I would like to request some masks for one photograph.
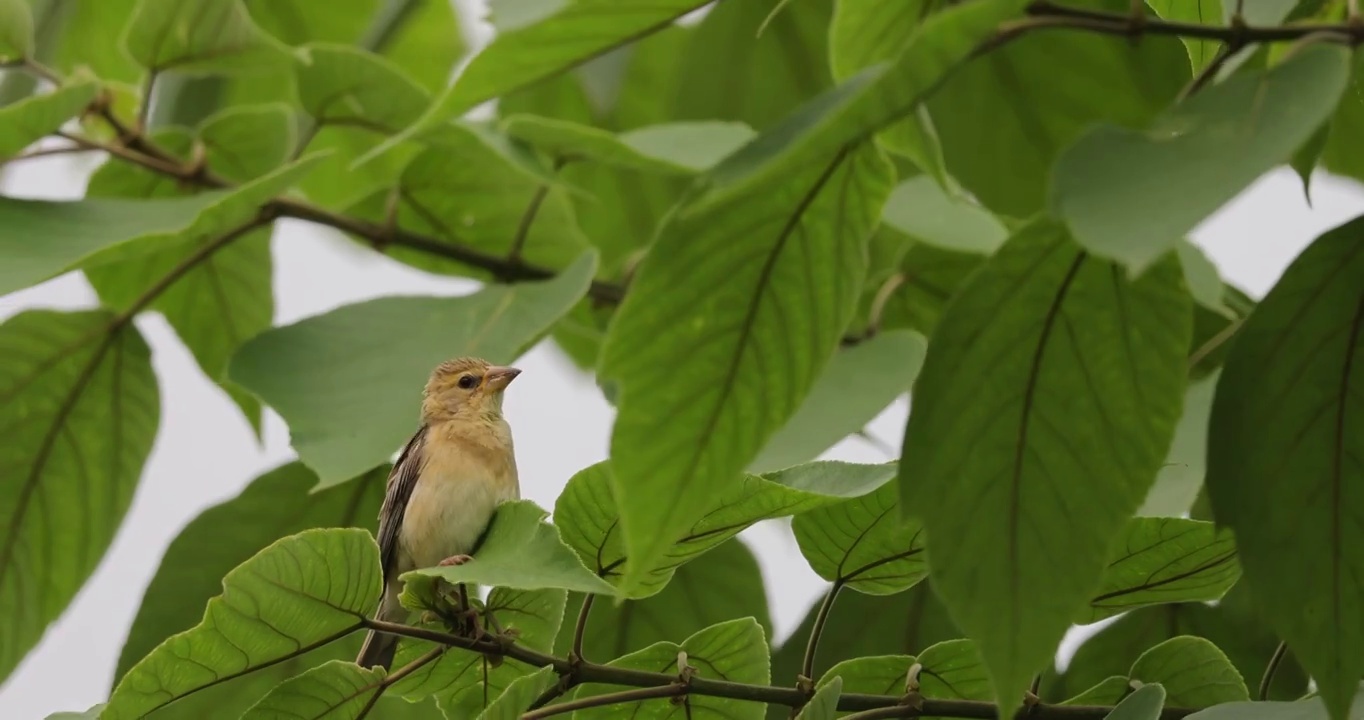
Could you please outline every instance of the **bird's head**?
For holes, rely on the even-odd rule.
[[[422,412],[425,422],[464,418],[470,419],[481,418],[496,419],[501,417],[503,390],[522,372],[517,368],[493,365],[482,359],[465,357],[447,361],[439,365],[431,374],[425,388]]]

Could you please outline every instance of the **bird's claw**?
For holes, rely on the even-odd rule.
[[[441,567],[460,566],[472,560],[472,556],[460,554],[448,557],[442,560],[437,565]]]

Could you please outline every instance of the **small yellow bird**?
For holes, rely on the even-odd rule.
[[[519,498],[520,492],[510,427],[502,415],[503,391],[522,371],[511,367],[496,366],[477,358],[459,358],[442,363],[432,373],[426,385],[421,410],[422,426],[405,445],[388,478],[386,495],[379,514],[378,539],[386,587],[375,617],[388,622],[403,622],[408,611],[399,604],[400,574],[414,569],[463,564],[475,548],[498,504]],[[356,661],[360,667],[391,666],[399,637],[370,631]]]

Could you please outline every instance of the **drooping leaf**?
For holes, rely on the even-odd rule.
[[[0,0],[0,61],[12,61],[30,56],[33,51],[33,19],[29,3],[25,0]]]
[[[20,154],[25,148],[59,129],[65,123],[80,114],[95,98],[99,90],[98,84],[89,76],[81,76],[72,80],[50,93],[35,95],[0,108],[0,161],[4,161]],[[0,12],[0,24],[4,22],[3,12]],[[6,3],[0,1],[0,8]]]
[[[352,46],[327,43],[316,43],[303,47],[295,62],[296,91],[301,105],[318,124],[352,126],[367,129],[379,134],[392,134],[414,122],[428,106],[429,96],[421,87],[392,62],[383,57]]]
[[[386,460],[415,429],[421,391],[427,376],[438,363],[458,355],[477,355],[493,362],[509,363],[542,335],[551,324],[586,292],[596,261],[590,252],[553,280],[494,286],[462,298],[392,297],[352,305],[259,335],[241,348],[230,363],[228,378],[249,389],[281,414],[290,426],[292,442],[301,459],[318,473],[322,486],[341,482]]]
[[[1197,0],[1190,2],[1175,0],[1149,0],[1147,4],[1161,18],[1166,20],[1203,23],[1223,17],[1223,4],[1221,0]],[[1204,69],[1215,57],[1219,49],[1217,41],[1195,38],[1181,38],[1187,52],[1192,72],[1196,74]]]
[[[839,677],[834,677],[827,682],[822,684],[797,716],[797,720],[833,720],[837,715],[837,706],[843,685],[843,680]]]
[[[1079,624],[1091,623],[1144,605],[1217,600],[1240,578],[1240,568],[1236,561],[1236,545],[1229,530],[1218,531],[1212,523],[1178,518],[1153,518],[1139,517],[1128,520],[1122,536],[1114,546],[1110,561],[1088,606],[1076,619]]]
[[[364,716],[387,686],[384,672],[359,667],[352,661],[332,660],[309,670],[278,685],[241,715],[242,720],[271,720],[284,717],[325,717],[337,720],[356,720]]]
[[[601,462],[575,474],[556,503],[555,518],[568,545],[574,549],[591,570],[615,585],[626,597],[641,598],[659,592],[679,566],[726,541],[759,520],[791,515],[843,498],[863,495],[886,483],[894,474],[893,465],[859,465],[835,462],[810,463],[763,476],[746,476],[723,491],[700,518],[655,561],[645,564],[628,555],[620,530],[620,520],[609,463]],[[635,588],[622,589],[622,577],[633,570],[644,577]]]
[[[1186,391],[1182,414],[1167,456],[1143,504],[1136,513],[1140,516],[1165,517],[1178,517],[1189,511],[1203,485],[1206,466],[1207,433],[1214,393],[1219,375],[1219,371],[1205,377],[1190,381]]]
[[[1189,636],[1181,636],[1166,641],[1146,651],[1132,666],[1130,678],[1149,685],[1156,683],[1165,686],[1170,706],[1200,708],[1223,703],[1250,700],[1244,680],[1222,651],[1206,639]]]
[[[1345,718],[1364,667],[1364,486],[1359,424],[1364,418],[1364,360],[1364,262],[1364,220],[1356,219],[1317,238],[1290,266],[1239,331],[1217,387],[1210,427],[1207,486],[1215,518],[1235,531],[1249,590],[1317,683],[1333,718]]]
[[[1147,493],[1173,434],[1184,392],[1191,305],[1173,254],[1133,283],[1117,265],[1085,256],[1056,225],[1037,221],[1020,230],[960,291],[935,335],[917,385],[901,463],[902,508],[920,517],[933,544],[931,556],[933,583],[961,627],[979,643],[1002,707],[1014,708],[1032,676],[1047,662],[1078,607],[1089,597],[1106,561],[1110,544]]]
[[[526,590],[553,588],[583,592],[611,594],[614,589],[582,565],[577,555],[563,543],[556,528],[542,519],[549,514],[527,499],[504,503],[498,507],[479,547],[472,559],[462,565],[419,569],[405,573],[400,577],[409,582],[418,577],[438,578],[450,583],[471,583]]]
[[[1106,716],[1105,720],[1159,720],[1166,698],[1166,690],[1161,684],[1149,684],[1143,686],[1124,699]]]
[[[1187,716],[1190,720],[1328,720],[1330,716],[1325,704],[1318,695],[1293,702],[1245,702],[1229,703],[1213,706]],[[1364,707],[1364,687],[1357,692],[1348,720],[1364,720],[1364,712],[1359,710]]]
[[[6,677],[64,609],[103,557],[129,506],[157,430],[160,405],[156,380],[150,362],[150,351],[137,329],[103,311],[68,313],[30,309],[0,323],[0,429],[6,439],[0,446],[0,607],[0,678]]]
[[[287,49],[256,26],[240,0],[141,0],[128,23],[124,38],[126,50],[142,67],[153,72],[173,70],[183,73],[215,73],[259,71],[282,67],[287,61]]]
[[[821,507],[799,515],[793,520],[792,527],[802,553],[815,571],[823,578],[838,585],[869,594],[894,594],[904,591],[924,578],[928,570],[924,557],[923,531],[919,523],[904,520],[899,505],[899,489],[895,483],[887,483],[873,493]]]
[[[296,128],[293,116],[288,106],[280,102],[266,105],[228,108],[207,118],[198,128],[198,138],[204,145],[212,167],[218,173],[230,181],[239,182],[254,180],[273,171],[286,163],[293,152],[296,139]]]
[[[693,212],[684,206],[661,231],[614,320],[602,351],[599,377],[619,386],[618,414],[613,428],[611,461],[626,548],[638,563],[624,579],[625,590],[638,586],[645,570],[703,513],[714,496],[736,481],[770,436],[791,417],[829,360],[849,319],[865,267],[865,245],[889,185],[888,169],[875,151],[867,148],[838,154],[813,172],[803,172],[762,192]],[[665,337],[657,334],[658,327],[672,328]]]
[[[477,720],[517,720],[535,701],[543,693],[558,682],[558,675],[552,666],[546,666],[531,674],[521,677],[509,684],[505,690],[478,716]]]
[[[927,345],[924,336],[909,330],[895,330],[879,334],[853,347],[840,349],[835,354],[794,415],[769,439],[756,459],[749,464],[747,470],[758,473],[790,467],[813,459],[847,436],[860,430],[897,397],[909,390],[921,366]]]
[[[508,135],[533,146],[561,161],[593,161],[648,172],[685,175],[705,170],[753,137],[752,129],[741,123],[713,121],[672,123],[641,128],[617,135],[601,129],[538,116],[516,114],[506,118],[501,126]]]
[[[1097,684],[1078,694],[1059,703],[1063,705],[1116,705],[1132,691],[1131,683],[1128,677],[1124,675],[1117,675],[1105,678]]]
[[[899,183],[890,195],[883,212],[883,218],[886,223],[908,236],[948,251],[991,254],[1008,238],[1008,232],[1002,223],[986,210],[965,200],[949,196],[926,176],[918,176]]]
[[[923,650],[917,658],[924,668],[920,674],[920,688],[922,693],[929,697],[986,701],[992,698],[992,687],[989,674],[976,643],[965,639],[953,639],[939,642]]]
[[[1111,127],[1097,127],[1075,143],[1058,159],[1054,176],[1052,204],[1082,246],[1099,255],[1121,261],[1134,272],[1145,269],[1199,223],[1269,169],[1285,161],[1328,118],[1345,88],[1349,71],[1349,52],[1336,46],[1313,45],[1265,72],[1245,72],[1196,94],[1157,119],[1149,129],[1141,132]],[[1216,170],[1213,175],[1192,175],[1185,170],[1191,161]]]
[[[113,692],[104,715],[105,719],[139,718],[182,697],[269,664],[283,661],[338,639],[360,628],[380,593],[382,581],[377,545],[367,530],[335,529],[309,530],[277,541],[229,573],[223,580],[223,594],[210,600],[200,625],[169,638],[126,673]]]
[[[823,688],[835,682],[841,682],[844,691],[851,693],[860,693],[886,695],[905,694],[909,668],[917,661],[913,655],[883,655],[851,658],[837,663],[824,672],[818,682],[817,687]]]

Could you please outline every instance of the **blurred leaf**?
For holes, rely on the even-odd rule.
[[[843,685],[843,680],[839,677],[834,677],[827,682],[821,684],[819,688],[797,715],[797,720],[833,720],[837,715],[836,709]]]
[[[922,580],[928,571],[923,555],[924,546],[921,527],[917,522],[905,522],[898,507],[899,489],[895,483],[887,483],[873,493],[811,510],[794,518],[792,527],[802,553],[816,573],[826,580],[863,593],[883,595],[902,592]]]
[[[1075,696],[1067,699],[1058,704],[1065,705],[1117,705],[1132,690],[1129,678],[1124,675],[1106,677],[1097,684]]]
[[[199,139],[205,146],[214,170],[232,182],[245,182],[264,176],[287,162],[293,152],[296,139],[294,119],[287,105],[275,103],[269,105],[229,108],[211,116],[198,129]]]
[[[1146,268],[1198,224],[1266,171],[1284,162],[1329,117],[1348,81],[1349,53],[1343,48],[1315,44],[1267,71],[1242,73],[1200,92],[1160,117],[1146,132],[1100,126],[1083,136],[1057,160],[1052,203],[1082,246],[1099,255],[1120,261],[1136,273]],[[1212,175],[1186,172],[1190,161],[1215,170]]]
[[[889,185],[889,169],[873,148],[839,153],[821,166],[793,176],[760,192],[698,210],[683,204],[662,229],[611,326],[602,354],[598,376],[621,387],[619,409],[612,436],[612,467],[626,545],[635,561],[622,582],[625,592],[637,589],[644,573],[704,511],[711,498],[735,481],[771,436],[794,414],[833,352],[855,306],[857,286],[865,275],[866,243]],[[657,334],[660,327],[672,328],[665,337]]]
[[[305,463],[318,472],[322,487],[338,483],[385,461],[416,428],[420,396],[430,370],[447,358],[473,354],[498,363],[509,363],[540,338],[552,323],[586,292],[596,261],[590,252],[553,280],[492,286],[465,297],[388,297],[352,305],[263,333],[245,344],[232,359],[227,376],[250,390],[281,414],[289,425],[293,447]]]
[[[1206,639],[1189,636],[1181,636],[1165,641],[1142,654],[1132,667],[1130,677],[1148,685],[1158,682],[1167,690],[1170,706],[1200,708],[1222,703],[1250,700],[1244,681],[1223,652]]]
[[[516,720],[546,691],[559,681],[559,677],[553,666],[546,666],[532,674],[521,677],[514,681],[478,716],[478,720]]]
[[[1143,686],[1124,699],[1106,716],[1105,720],[1159,720],[1165,702],[1166,694],[1165,688],[1157,683]]]
[[[109,720],[141,717],[180,698],[267,665],[293,658],[358,630],[380,594],[382,580],[377,546],[367,530],[334,529],[309,530],[277,541],[229,573],[223,580],[224,593],[208,602],[203,621],[194,628],[171,637],[131,669],[115,687],[104,716]]]
[[[39,36],[39,59],[60,72],[68,75],[83,66],[109,85],[125,84],[126,98],[132,100],[131,84],[139,79],[141,70],[124,49],[122,29],[133,13],[138,0],[101,0],[97,2],[64,3],[50,0],[44,3],[49,27],[43,28],[43,12],[37,12]],[[31,2],[36,11],[40,3]]]
[[[883,212],[883,220],[890,226],[911,237],[944,250],[988,255],[993,253],[1008,239],[1008,230],[988,211],[965,200],[950,197],[927,176],[916,176],[897,185],[888,199]]]
[[[146,590],[118,660],[115,682],[166,638],[193,627],[202,616],[202,606],[222,589],[222,577],[277,539],[313,528],[355,526],[374,531],[389,467],[379,467],[348,485],[310,494],[317,477],[299,462],[291,462],[258,476],[237,496],[207,509],[189,523],[170,544]],[[290,661],[242,680],[256,681],[267,675],[254,693],[244,690],[241,682],[228,683],[229,693],[207,692],[202,703],[199,695],[174,704],[177,710],[186,704],[185,712],[196,717],[236,717],[247,705],[277,683],[309,666],[300,661]],[[304,657],[335,652],[334,657],[354,656],[360,645],[357,641],[339,642]]]
[[[900,485],[905,510],[921,518],[932,542],[933,584],[967,634],[980,643],[1001,707],[1011,713],[1033,675],[1051,658],[1076,609],[1088,598],[1108,558],[1108,548],[1148,491],[1174,432],[1184,391],[1191,313],[1179,267],[1172,254],[1133,283],[1116,265],[1088,257],[1056,225],[1038,221],[1018,232],[967,284],[948,309],[915,386],[914,405],[906,431]]]
[[[1364,55],[1356,54],[1351,63],[1347,86],[1332,116],[1320,160],[1321,166],[1330,172],[1359,180],[1364,179],[1364,133],[1360,133],[1364,125]]]
[[[0,108],[0,161],[6,161],[20,154],[25,148],[59,129],[63,124],[82,113],[95,98],[99,90],[97,83],[87,75],[79,77],[47,94],[35,95]],[[24,5],[23,0],[19,0],[20,7]],[[6,0],[0,0],[2,6]]]
[[[627,598],[643,598],[660,591],[680,565],[714,548],[759,520],[790,515],[843,498],[863,495],[886,483],[894,474],[893,465],[859,465],[837,462],[810,463],[763,476],[745,475],[740,482],[725,487],[708,505],[708,509],[685,534],[664,550],[661,558],[640,568],[632,557],[627,561],[609,462],[601,462],[576,473],[556,502],[555,519],[566,543],[574,549],[591,570],[610,581]],[[621,590],[622,578],[632,570],[644,578],[636,587]]]
[[[0,327],[0,424],[5,440],[0,446],[0,515],[5,529],[0,535],[0,678],[6,677],[66,607],[103,557],[127,510],[157,431],[160,401],[149,349],[136,328],[101,310],[69,313],[30,309],[8,318]]]
[[[0,0],[0,61],[10,62],[31,56],[34,49],[34,25],[29,3],[25,0]],[[1,158],[5,153],[0,153]]]
[[[1208,309],[1228,315],[1234,314],[1226,305],[1224,296],[1226,287],[1215,263],[1198,246],[1187,240],[1181,240],[1176,244],[1175,248],[1181,264],[1189,291],[1195,302]]]
[[[1178,518],[1139,518],[1128,519],[1123,535],[1112,550],[1111,559],[1089,604],[1076,619],[1079,624],[1088,624],[1144,605],[1217,600],[1241,577],[1234,540],[1228,528],[1218,531],[1212,523]]]
[[[124,40],[127,51],[141,66],[154,73],[172,70],[192,74],[215,74],[275,70],[287,62],[288,49],[256,26],[240,0],[140,0],[126,28]]]
[[[462,565],[419,569],[407,572],[400,576],[407,583],[421,577],[438,578],[450,583],[471,583],[526,590],[556,588],[586,592],[611,594],[613,588],[588,570],[560,538],[556,528],[542,519],[549,514],[530,501],[518,500],[504,503],[498,507],[473,558]]]
[[[1137,512],[1138,516],[1180,517],[1189,511],[1204,483],[1209,416],[1220,371],[1215,371],[1208,376],[1188,382],[1182,413],[1168,453],[1144,502]]]
[[[641,649],[657,642],[689,636],[709,626],[738,617],[754,617],[770,637],[771,625],[760,569],[752,552],[738,539],[729,539],[702,556],[679,567],[667,585],[657,594],[640,600],[628,600],[619,606],[601,597],[591,606],[583,640],[584,657],[602,661]],[[564,656],[571,647],[574,621],[581,609],[581,596],[577,594],[571,603],[553,652]]]
[[[301,105],[319,124],[353,126],[370,130],[380,136],[395,133],[415,121],[430,102],[429,94],[388,59],[352,46],[319,43],[302,47],[294,66],[298,99]]]
[[[533,115],[518,114],[507,117],[501,126],[509,136],[532,145],[562,162],[569,160],[598,162],[637,170],[669,174],[689,174],[705,170],[753,137],[753,130],[741,123],[712,121],[672,123],[641,128],[618,135],[596,128]]]
[[[922,241],[913,241],[896,264],[901,280],[888,296],[883,307],[882,326],[911,328],[931,338],[941,315],[948,303],[965,284],[968,277],[984,264],[985,258],[978,254],[944,250]],[[881,233],[895,232],[882,226]]]
[[[694,667],[698,677],[741,683],[767,685],[770,680],[768,642],[763,630],[754,618],[741,618],[718,624],[697,632],[681,643],[661,642],[605,663],[609,667],[659,672],[676,671],[680,651],[685,651],[688,664]],[[696,717],[723,717],[735,720],[762,720],[766,707],[760,703],[691,694],[689,701],[690,711]],[[669,697],[638,702],[630,707],[633,718],[671,718],[681,709],[671,703]],[[579,699],[626,689],[615,685],[589,683],[579,687],[575,697]]]
[[[998,213],[1018,218],[1028,218],[1046,206],[1048,185],[1056,159],[1094,124],[1107,122],[1122,127],[1144,127],[1175,98],[1190,77],[1187,60],[1180,47],[1169,41],[1125,43],[1090,33],[1039,33],[1021,37],[974,59],[946,81],[927,104],[940,137],[949,172],[985,206]],[[1130,13],[1126,0],[1088,0],[1074,4],[1077,8]],[[1182,168],[1177,175],[1189,176]]]
[[[1362,434],[1352,430],[1364,417],[1364,362],[1354,362],[1364,349],[1364,220],[1357,219],[1321,235],[1297,257],[1241,327],[1218,384],[1210,424],[1207,485],[1216,521],[1235,530],[1248,587],[1318,685],[1333,717],[1344,718],[1364,668],[1364,536],[1358,519],[1364,515],[1364,495],[1356,490],[1364,480]]]
[[[1326,706],[1318,695],[1294,702],[1246,702],[1230,703],[1214,706],[1186,716],[1190,720],[1327,720],[1329,716]],[[1359,710],[1364,707],[1364,687],[1356,693],[1353,708],[1347,720],[1364,720],[1364,711]]]
[[[897,330],[879,334],[868,340],[837,351],[794,415],[766,444],[755,460],[749,464],[748,471],[757,473],[785,468],[811,460],[849,435],[859,431],[897,398],[909,390],[922,364],[927,345],[923,336],[911,331]]]
[[[1158,17],[1171,21],[1204,24],[1223,20],[1223,3],[1218,0],[1146,0],[1148,4]],[[1203,70],[1216,56],[1219,50],[1219,43],[1214,40],[1184,37],[1180,39],[1185,46],[1189,59],[1192,72],[1196,74]],[[1247,3],[1243,1],[1242,5],[1254,6],[1254,2]],[[1270,24],[1277,24],[1281,18],[1277,18]]]

